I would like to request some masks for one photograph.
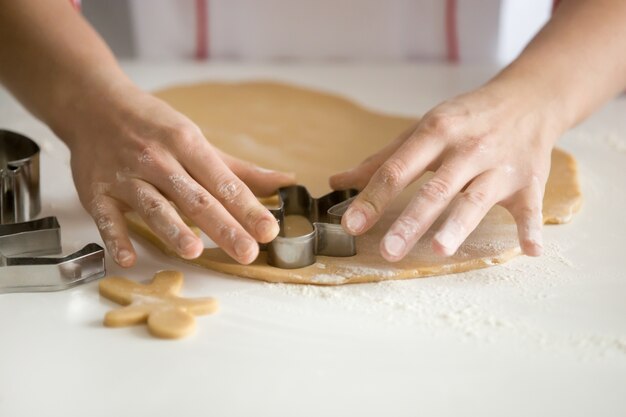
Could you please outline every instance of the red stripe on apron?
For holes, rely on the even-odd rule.
[[[196,0],[196,48],[195,57],[199,60],[206,60],[209,54],[208,49],[209,38],[208,33],[208,0]]]
[[[457,24],[457,0],[446,0],[445,9],[445,21],[446,35],[447,61],[455,63],[459,61],[459,48]]]

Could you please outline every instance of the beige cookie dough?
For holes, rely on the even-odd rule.
[[[107,277],[99,282],[99,291],[102,296],[124,306],[109,312],[105,315],[104,324],[110,327],[120,327],[146,323],[151,334],[161,338],[181,338],[193,332],[196,326],[195,316],[210,314],[218,310],[218,301],[213,298],[199,298],[195,299],[183,298],[178,296],[183,285],[183,273],[176,271],[159,271],[154,277],[150,284],[144,285],[135,282],[123,277]]]
[[[198,124],[209,141],[226,152],[253,161],[266,168],[296,172],[300,184],[306,185],[315,197],[329,192],[327,180],[330,175],[356,165],[414,123],[413,119],[374,112],[336,95],[272,82],[248,82],[232,84],[205,83],[173,87],[155,93]],[[405,259],[396,263],[388,263],[379,254],[378,248],[381,237],[415,190],[416,184],[407,189],[385,214],[381,222],[366,234],[357,239],[357,255],[349,258],[318,257],[317,263],[306,268],[286,270],[268,266],[263,252],[252,265],[240,266],[218,248],[206,249],[199,258],[188,262],[220,272],[272,282],[306,283],[332,285],[419,277],[465,271],[489,266],[505,262],[520,253],[515,225],[509,213],[496,205],[453,257],[445,258],[434,255],[430,247],[431,231],[425,235]],[[555,149],[552,156],[552,167],[544,203],[544,219],[547,224],[568,222],[582,204],[575,159],[563,151]],[[129,214],[130,226],[169,255],[177,256],[164,246],[136,215]]]

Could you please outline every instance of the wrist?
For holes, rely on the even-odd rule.
[[[520,74],[509,66],[483,86],[483,87],[501,103],[505,112],[515,112],[536,126],[540,139],[549,141],[551,147],[561,135],[575,124],[574,118],[563,100],[565,97],[556,86],[546,85],[540,77],[532,74]]]
[[[45,121],[57,136],[72,150],[85,138],[84,129],[97,128],[113,118],[115,114],[120,113],[128,96],[140,90],[123,74],[95,74],[90,77],[77,79],[75,83],[64,90],[62,94],[58,94],[53,106]]]

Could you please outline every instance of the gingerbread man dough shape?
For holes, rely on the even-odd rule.
[[[218,301],[213,298],[184,298],[178,296],[183,284],[183,273],[176,271],[161,271],[156,273],[151,283],[143,285],[122,277],[109,277],[100,281],[99,290],[101,295],[115,302],[125,306],[108,312],[105,316],[104,322],[105,326],[114,327],[128,326],[146,322],[151,335],[162,338],[181,338],[193,332],[196,326],[195,316],[210,314],[218,310]]]

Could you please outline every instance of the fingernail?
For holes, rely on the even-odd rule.
[[[250,253],[253,249],[256,243],[246,238],[242,238],[237,240],[234,245],[234,250],[237,257],[242,259],[247,258]]]
[[[442,230],[436,234],[434,238],[444,249],[444,253],[449,256],[455,252],[456,244],[456,237],[450,232],[446,230]]]
[[[461,235],[463,231],[463,227],[458,221],[452,220],[445,224],[443,228],[434,236],[434,240],[438,242],[443,248],[446,256],[450,256],[455,253],[458,248],[460,244],[459,240]]]
[[[346,226],[350,232],[359,233],[365,226],[366,220],[365,216],[361,211],[357,210],[352,210],[346,215],[347,217],[346,222]]]
[[[540,244],[535,244],[534,247],[534,251],[532,252],[532,256],[541,256],[543,253],[543,246]]]
[[[258,173],[265,174],[275,174],[277,171],[259,166],[255,166],[254,168]]]
[[[278,226],[277,222],[267,219],[262,219],[257,223],[256,227],[256,231],[259,236],[276,235],[278,232]]]
[[[523,248],[523,252],[527,255],[532,256],[540,256],[543,251],[543,241],[542,230],[541,226],[533,223],[526,226],[526,237],[522,240],[520,242]]]
[[[179,246],[180,244],[181,251],[186,252],[193,248],[192,247],[196,245],[197,239],[191,236],[187,235],[180,239]]]
[[[405,240],[401,237],[395,234],[385,237],[383,244],[385,251],[390,255],[394,257],[398,257],[403,255],[406,249],[406,244]]]
[[[117,260],[119,264],[125,264],[131,260],[132,258],[132,254],[129,250],[121,249],[117,254]]]
[[[543,251],[543,246],[541,241],[537,241],[529,238],[529,239],[525,241],[522,245],[524,253],[529,256],[538,256],[542,255]]]

